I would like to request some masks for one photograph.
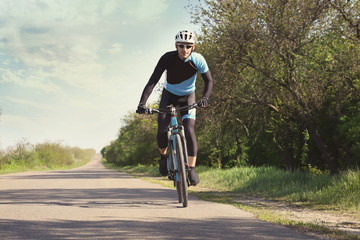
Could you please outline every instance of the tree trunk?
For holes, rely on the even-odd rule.
[[[315,123],[310,123],[309,126],[309,132],[315,141],[316,144],[318,148],[321,152],[328,166],[328,167],[332,174],[337,173],[338,171],[336,164],[327,145],[325,144],[320,135],[315,125]]]
[[[291,151],[290,151],[287,146],[283,147],[279,144],[274,136],[273,140],[275,144],[278,148],[280,151],[284,164],[288,170],[293,171],[295,171],[298,167],[293,156],[292,155]]]

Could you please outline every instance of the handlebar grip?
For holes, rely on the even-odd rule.
[[[138,110],[136,110],[136,113],[141,114],[153,114],[154,112],[158,113],[159,111],[155,109],[148,109],[143,113],[142,113]]]
[[[148,109],[146,112],[142,113],[138,110],[136,110],[136,113],[139,114],[143,114],[148,113]]]

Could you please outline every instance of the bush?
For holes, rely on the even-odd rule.
[[[141,115],[129,113],[122,121],[126,124],[120,129],[118,138],[109,145],[103,148],[101,152],[108,163],[110,163],[121,166],[131,165],[146,164],[150,165],[152,164],[156,164],[159,157],[159,152],[156,141],[157,125],[156,115]]]
[[[38,154],[44,166],[50,167],[63,166],[69,166],[73,164],[74,162],[74,155],[72,155],[70,151],[56,143],[44,143],[42,144],[37,144],[35,148],[35,150]]]
[[[64,146],[59,143],[53,143],[49,142],[33,145],[24,139],[12,147],[8,147],[5,151],[0,149],[0,168],[3,172],[7,170],[14,171],[21,171],[29,169],[44,168],[48,168],[67,167],[75,165],[79,165],[90,161],[95,154],[96,153],[94,149],[81,149],[77,147],[68,147]]]

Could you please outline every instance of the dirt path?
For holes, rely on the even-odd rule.
[[[2,239],[149,239],[296,239],[318,239],[315,237],[306,235],[284,227],[278,226],[258,220],[251,214],[233,206],[203,201],[190,195],[189,207],[183,208],[176,200],[176,190],[167,188],[132,177],[127,174],[105,169],[100,162],[100,155],[86,166],[77,169],[64,171],[21,173],[0,176],[0,235]]]
[[[328,228],[345,231],[351,234],[358,235],[360,240],[360,216],[358,216],[353,213],[343,213],[332,211],[320,210],[305,208],[299,205],[285,203],[283,202],[271,201],[263,199],[257,198],[246,197],[238,195],[233,195],[232,198],[237,202],[243,205],[257,207],[261,209],[267,209],[279,215],[287,218],[292,220],[299,221],[306,223],[313,223],[328,227]]]

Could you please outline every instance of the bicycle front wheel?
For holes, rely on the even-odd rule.
[[[176,170],[176,172],[178,168],[179,167],[175,166],[175,159],[174,161],[176,155],[175,154],[172,139],[169,143],[169,162],[170,170],[172,171]],[[179,203],[182,203],[181,190],[180,182],[176,179],[176,176],[173,176],[174,184],[174,185],[176,188],[178,195],[178,199]],[[175,139],[174,141],[176,141]]]
[[[188,188],[186,177],[185,159],[184,152],[184,148],[182,143],[180,134],[176,134],[176,154],[178,169],[179,180],[177,184],[179,197],[179,201],[180,203],[180,198],[183,205],[183,207],[187,207],[188,203],[188,193],[187,186]]]

